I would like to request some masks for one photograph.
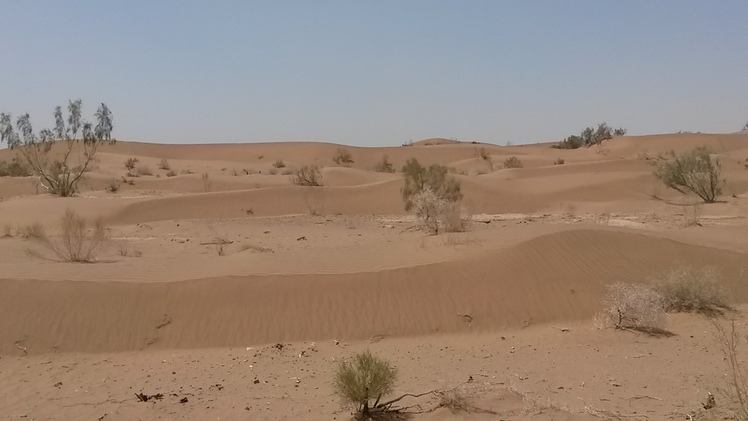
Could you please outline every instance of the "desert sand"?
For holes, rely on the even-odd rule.
[[[332,378],[337,362],[367,348],[394,363],[399,372],[395,395],[460,388],[476,410],[454,414],[432,395],[403,401],[416,406],[403,420],[481,420],[698,419],[709,394],[725,387],[727,369],[711,321],[699,314],[668,314],[666,337],[597,327],[593,322],[608,283],[643,283],[676,266],[718,267],[737,311],[730,314],[745,337],[748,288],[748,132],[730,134],[684,134],[618,137],[591,148],[558,151],[549,144],[502,146],[427,139],[410,146],[367,148],[318,143],[171,145],[122,141],[100,148],[94,170],[88,173],[77,198],[56,198],[42,192],[32,177],[0,178],[0,318],[0,419],[17,420],[334,420],[348,420],[352,416],[333,393]],[[430,235],[403,209],[402,174],[372,171],[384,154],[399,169],[408,158],[452,167],[474,221],[467,232]],[[719,203],[704,205],[696,198],[666,189],[653,175],[653,161],[702,145],[709,147],[721,161],[726,182]],[[108,238],[95,263],[65,263],[20,234],[24,226],[41,222],[51,235],[59,235],[58,221],[68,208],[88,218],[104,218]],[[305,164],[321,167],[323,187],[295,187],[288,172]],[[150,170],[111,193],[105,186],[127,175],[123,162],[133,157]],[[345,167],[331,159],[341,146],[351,152],[354,162]],[[163,399],[140,403],[134,393],[163,394]],[[505,158],[519,157],[524,168],[502,168]],[[490,163],[475,156],[479,147],[491,153]],[[11,160],[15,152],[0,149],[0,160]],[[166,158],[173,175],[158,165]]]

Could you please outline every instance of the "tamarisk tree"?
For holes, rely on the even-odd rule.
[[[62,107],[58,106],[54,110],[55,124],[54,129],[46,129],[34,134],[28,113],[20,116],[16,119],[14,128],[11,114],[0,113],[0,143],[6,142],[10,149],[15,149],[25,159],[32,171],[38,178],[40,183],[49,193],[63,197],[73,196],[78,190],[78,184],[93,160],[99,146],[103,143],[114,143],[111,134],[113,127],[113,117],[108,107],[102,103],[95,114],[96,125],[82,120],[82,100],[69,101],[67,122],[63,116]]]

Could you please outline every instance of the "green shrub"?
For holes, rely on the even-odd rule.
[[[686,155],[680,156],[671,161],[659,165],[655,174],[666,186],[684,194],[691,192],[697,195],[706,203],[713,203],[721,192],[721,185],[724,181],[720,179],[721,171],[721,165],[718,159],[712,160],[709,151],[706,147],[701,146],[696,148]]]
[[[372,408],[376,408],[382,397],[392,393],[397,374],[396,369],[387,361],[373,355],[367,350],[362,353],[356,355],[350,360],[341,362],[336,371],[334,383],[334,389],[336,394],[341,397],[345,404],[352,405],[359,414],[367,416]]]
[[[462,199],[462,196],[460,184],[455,177],[448,175],[449,170],[446,166],[435,164],[428,167],[423,167],[414,157],[407,161],[402,170],[405,178],[405,184],[401,191],[403,199],[405,203],[405,208],[408,212],[414,207],[414,196],[428,188],[435,194],[438,199],[448,202],[456,202]]]

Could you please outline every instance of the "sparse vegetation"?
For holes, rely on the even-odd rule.
[[[448,168],[442,165],[434,164],[428,167],[424,167],[414,158],[410,158],[403,167],[403,171],[405,179],[405,184],[401,191],[403,199],[405,203],[405,209],[409,211],[415,206],[414,199],[417,194],[427,189],[434,193],[438,199],[448,202],[457,202],[461,200],[462,196],[460,184],[455,177],[448,175]]]
[[[171,169],[167,171],[165,175],[167,176],[165,177],[173,177],[177,175],[177,173],[173,170]]]
[[[572,135],[566,138],[557,144],[552,146],[552,148],[563,149],[576,149],[582,147],[588,147],[601,144],[604,140],[608,140],[615,136],[624,136],[627,130],[623,128],[613,129],[605,123],[598,124],[597,130],[590,126],[586,128],[578,135]]]
[[[393,173],[395,172],[395,169],[392,163],[388,160],[388,155],[384,154],[381,159],[374,167],[374,171],[378,172]]]
[[[278,159],[272,164],[274,168],[278,169],[283,168],[286,166],[282,159]]]
[[[28,237],[55,254],[61,261],[66,262],[88,263],[94,262],[106,239],[106,229],[100,217],[91,222],[80,216],[68,208],[61,221],[62,234],[60,241],[54,241],[46,235],[44,228],[40,225],[33,225],[34,234]]]
[[[514,156],[507,158],[504,162],[504,168],[521,168],[524,166],[523,165],[520,159],[515,156]]]
[[[469,227],[470,219],[464,211],[460,202],[451,202],[439,197],[432,189],[426,188],[415,195],[413,199],[414,204],[413,208],[417,217],[422,223],[424,227],[434,234],[438,234],[441,232],[465,232]]]
[[[204,191],[208,193],[211,189],[212,185],[212,181],[211,181],[208,173],[207,172],[201,174],[201,178],[203,185]]]
[[[659,165],[655,174],[666,186],[684,194],[691,192],[697,195],[706,203],[713,203],[721,192],[721,186],[724,181],[720,179],[721,171],[721,165],[718,159],[712,160],[708,149],[704,147],[698,147],[687,154],[676,158],[672,161]]]
[[[565,163],[564,159],[560,158],[558,158],[554,161],[554,165],[563,165]]]
[[[152,170],[151,169],[148,165],[144,164],[136,166],[136,174],[139,176],[152,176],[153,174]]]
[[[39,184],[51,194],[64,197],[72,196],[78,192],[78,184],[83,176],[88,170],[95,157],[98,148],[103,142],[114,143],[111,134],[113,123],[112,113],[105,104],[101,104],[95,115],[97,122],[96,126],[82,120],[82,100],[69,101],[67,124],[62,114],[62,107],[56,107],[54,114],[56,124],[54,129],[44,129],[37,135],[33,133],[29,114],[24,114],[17,118],[15,128],[12,123],[11,114],[0,113],[0,142],[6,142],[11,149],[17,150],[31,170],[38,178]],[[62,156],[60,159],[57,151],[52,151],[54,145],[62,145]],[[80,153],[73,154],[74,149],[77,144],[81,144]],[[71,165],[75,154],[77,165]]]
[[[136,176],[134,172],[132,171],[134,170],[136,165],[139,161],[137,158],[133,157],[129,158],[125,161],[124,165],[127,170],[127,175],[131,177],[135,177]]]
[[[159,166],[158,168],[162,170],[167,170],[167,171],[171,169],[168,161],[166,158],[162,158],[160,161]]]
[[[727,364],[727,374],[726,378],[727,388],[722,391],[722,395],[726,398],[727,402],[723,409],[728,413],[724,419],[741,420],[748,420],[748,382],[746,379],[748,375],[742,367],[741,357],[738,351],[740,340],[740,336],[736,328],[736,324],[734,319],[732,319],[729,328],[724,327],[718,320],[714,319],[713,322],[716,332],[716,337],[722,351],[724,359]],[[710,399],[713,399],[710,393]]]
[[[334,154],[333,160],[336,164],[341,165],[348,166],[354,162],[350,151],[344,148],[338,148],[335,155]]]
[[[322,186],[322,177],[318,167],[314,166],[304,166],[294,172],[292,177],[292,181],[295,185],[302,186]]]
[[[667,271],[654,280],[655,289],[661,294],[664,300],[665,312],[694,312],[709,315],[718,314],[729,308],[727,304],[725,291],[721,285],[721,275],[717,268],[709,267],[698,269],[691,267],[679,267]]]
[[[0,161],[0,177],[26,177],[32,175],[30,168],[16,157],[14,157],[9,164],[5,161]]]
[[[639,284],[626,284],[621,282],[606,286],[607,292],[603,304],[602,313],[598,315],[600,323],[604,326],[612,326],[617,329],[651,331],[660,330],[664,327],[665,317],[665,301],[662,295],[649,285]]]
[[[342,361],[337,368],[334,381],[334,391],[342,399],[344,404],[352,406],[357,413],[365,419],[369,416],[372,409],[380,405],[381,398],[391,393],[393,390],[397,375],[396,369],[387,361],[373,355],[367,350],[348,360]]]
[[[121,185],[123,182],[119,180],[115,179],[112,179],[106,186],[105,188],[107,192],[112,193],[116,193],[119,189]]]

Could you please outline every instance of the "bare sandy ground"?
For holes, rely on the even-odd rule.
[[[331,161],[340,145],[309,143],[226,145],[165,145],[124,142],[103,148],[78,197],[61,200],[41,193],[31,178],[0,178],[0,229],[0,283],[0,419],[275,419],[344,420],[351,416],[332,393],[332,373],[338,361],[366,348],[393,361],[400,373],[396,394],[457,388],[470,398],[474,412],[451,413],[434,394],[410,400],[415,420],[550,419],[685,419],[702,416],[706,396],[724,387],[726,368],[710,321],[700,315],[669,315],[667,327],[673,337],[659,337],[595,328],[591,317],[599,311],[605,285],[615,282],[644,282],[668,269],[685,265],[719,267],[732,300],[739,308],[748,301],[748,134],[688,134],[617,138],[590,149],[559,151],[545,144],[508,147],[466,144],[430,139],[402,148],[348,148],[355,161],[347,168]],[[400,195],[401,175],[371,171],[384,154],[398,168],[409,158],[453,167],[474,220],[470,231],[432,236],[417,229],[416,221],[404,211]],[[666,190],[652,177],[653,161],[704,144],[719,156],[727,182],[720,203],[699,206],[697,199]],[[106,220],[109,239],[94,264],[63,263],[21,234],[25,225],[40,222],[55,236],[58,220],[67,209]],[[286,171],[307,164],[322,167],[323,188],[294,187]],[[127,174],[123,162],[131,156],[152,170],[109,194],[103,187]],[[501,168],[510,155],[523,160],[524,168]],[[139,402],[134,393],[164,394],[161,400]],[[475,156],[481,146],[491,153],[490,163]],[[175,175],[157,167],[165,157]],[[743,313],[737,311],[738,327],[745,331]],[[0,159],[10,159],[12,151],[2,150]]]

